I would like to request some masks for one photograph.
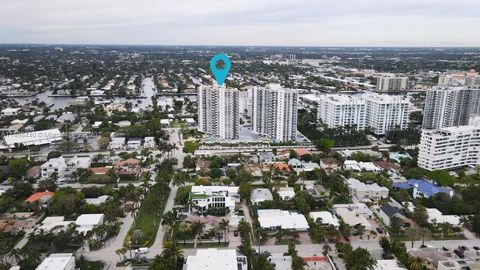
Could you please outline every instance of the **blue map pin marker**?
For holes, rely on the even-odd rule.
[[[231,67],[231,62],[227,55],[223,54],[216,54],[210,61],[210,68],[218,85],[222,86],[228,74]],[[218,69],[216,65],[218,61],[223,61],[225,65],[224,65],[223,69]]]

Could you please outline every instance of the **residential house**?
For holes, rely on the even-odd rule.
[[[288,161],[288,165],[291,166],[296,173],[306,172],[310,172],[316,169],[320,169],[320,168],[319,164],[312,162],[305,162],[294,158],[295,159],[291,159]]]
[[[460,217],[456,215],[445,215],[440,211],[438,209],[432,208],[426,208],[426,209],[428,216],[427,222],[431,224],[438,224],[447,223],[454,227],[456,227],[460,226],[461,220],[460,222]]]
[[[86,198],[85,201],[86,204],[91,204],[97,206],[99,206],[106,203],[112,197],[107,195],[103,195],[96,198]]]
[[[356,203],[354,204],[337,204],[333,205],[333,210],[336,215],[343,219],[343,221],[351,227],[354,228],[361,225],[367,230],[371,230],[373,225],[367,220],[373,218],[373,213],[365,204],[361,203]]]
[[[348,186],[350,195],[360,201],[366,201],[375,200],[375,201],[388,198],[389,194],[389,190],[385,187],[380,187],[377,183],[371,184],[366,184],[354,178],[349,178],[347,181]]]
[[[324,158],[320,159],[320,167],[328,173],[331,173],[337,171],[341,169],[341,164],[337,159],[333,158]]]
[[[453,196],[453,191],[451,188],[443,187],[438,186],[426,180],[420,179],[411,179],[406,182],[397,182],[393,183],[392,188],[398,190],[404,189],[405,190],[413,189],[413,197],[416,198],[423,197],[428,198],[434,196],[439,193],[444,193],[451,197]]]
[[[245,164],[243,167],[245,171],[249,172],[252,176],[258,178],[262,177],[262,167],[258,164]]]
[[[281,152],[275,157],[278,159],[288,159],[290,156],[291,151],[298,157],[300,157],[306,155],[312,155],[312,154],[308,149],[304,148],[296,148],[294,149],[288,149]]]
[[[398,225],[402,226],[406,217],[401,213],[400,209],[396,208],[389,204],[386,204],[376,209],[376,213],[378,217],[382,220],[385,225],[390,227],[392,223],[391,222],[394,217],[399,219],[400,223]]]
[[[50,177],[54,174],[56,174],[59,179],[64,178],[66,174],[67,164],[65,158],[61,156],[57,158],[52,158],[43,164],[41,166],[41,175],[43,179],[46,179]]]
[[[83,214],[79,216],[78,217],[75,222],[76,230],[80,233],[86,233],[92,230],[96,227],[104,223],[105,214]]]
[[[129,158],[129,159],[121,161],[118,162],[114,164],[114,174],[119,177],[128,177],[126,178],[134,177],[138,177],[142,170],[141,167],[140,160],[135,159],[133,158]]]
[[[53,253],[43,260],[41,264],[37,266],[36,270],[72,270],[76,269],[75,258],[75,256],[71,253]]]
[[[279,229],[301,231],[306,231],[310,228],[306,219],[302,214],[294,212],[277,209],[261,209],[257,210],[258,218],[260,225],[263,229],[275,230]]]
[[[183,269],[186,270],[247,270],[248,268],[247,258],[242,255],[237,255],[236,250],[234,249],[221,249],[223,250],[211,248],[207,249],[196,249],[196,255],[187,256]]]
[[[193,209],[197,212],[202,213],[213,207],[216,208],[228,208],[232,213],[235,209],[235,203],[240,201],[240,197],[238,194],[238,187],[224,186],[192,186],[190,196],[193,205]]]
[[[113,139],[112,137],[108,148],[112,150],[117,150],[124,149],[125,147],[126,142],[126,138],[124,137],[114,137]]]
[[[32,204],[38,202],[39,205],[45,207],[50,199],[54,196],[54,192],[51,192],[47,190],[48,191],[41,192],[37,192],[28,197],[25,201]]]
[[[338,228],[340,224],[338,218],[334,215],[331,213],[327,211],[320,211],[316,212],[310,212],[310,214],[309,215],[312,220],[312,221],[316,222],[320,220],[323,225],[328,226],[333,226],[336,228]]]
[[[394,260],[377,260],[375,266],[373,266],[372,270],[407,270],[407,268],[402,267],[398,264],[397,260],[393,259]]]
[[[257,188],[252,191],[251,198],[252,205],[257,205],[262,202],[267,201],[272,201],[273,199],[273,197],[271,191],[267,188]]]
[[[196,164],[196,171],[197,173],[200,172],[204,174],[205,174],[209,173],[211,169],[210,168],[211,162],[212,161],[208,160],[197,159]]]
[[[142,139],[138,138],[130,138],[127,143],[127,149],[133,149],[140,150],[141,149]]]
[[[21,108],[6,108],[1,111],[2,116],[15,116],[19,114],[20,112],[21,114]]]
[[[156,147],[155,138],[153,137],[145,137],[144,139],[144,143],[143,147],[147,149],[152,149]]]
[[[344,163],[343,168],[344,166],[344,170],[359,171],[365,171],[378,173],[381,172],[381,169],[376,166],[375,165],[373,162],[358,162],[354,160],[346,160]]]
[[[295,197],[295,193],[294,188],[290,187],[286,186],[288,187],[280,187],[277,191],[278,194],[282,200],[290,200],[294,198]]]
[[[70,159],[66,159],[62,156],[56,158],[52,158],[43,164],[41,166],[41,175],[43,179],[49,178],[56,172],[59,181],[63,181],[67,177],[71,176],[72,173],[81,168],[86,169],[90,168],[91,161],[91,157],[74,157]]]

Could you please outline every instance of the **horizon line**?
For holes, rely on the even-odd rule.
[[[138,46],[147,47],[147,46],[152,47],[263,47],[284,48],[288,47],[295,48],[430,48],[453,49],[480,49],[480,46],[464,46],[466,45],[458,46],[451,45],[447,46],[438,46],[400,45],[327,45],[258,45],[222,45],[218,44],[214,45],[196,44],[141,44],[127,43],[123,44],[119,43],[35,43],[13,42],[0,42],[0,46],[11,45],[24,45],[47,46],[117,46],[123,46],[134,47]]]

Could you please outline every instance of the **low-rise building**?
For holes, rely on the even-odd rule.
[[[356,198],[360,201],[371,200],[378,200],[388,198],[389,194],[389,190],[385,187],[380,187],[377,183],[371,184],[366,184],[358,180],[350,177],[347,181],[350,195]]]
[[[145,137],[144,139],[144,143],[143,147],[147,149],[151,149],[156,147],[155,138],[153,137]]]
[[[36,270],[74,270],[76,266],[75,263],[75,258],[73,254],[71,253],[53,253],[55,254],[50,254],[50,256],[44,259],[41,264],[37,266]]]
[[[117,150],[124,149],[125,147],[126,142],[126,138],[124,137],[113,137],[115,138],[111,138],[111,140],[109,144],[109,149],[113,150]]]
[[[114,164],[114,174],[119,177],[138,177],[138,176],[141,172],[141,165],[139,160],[131,158],[129,158],[129,159],[121,161],[118,162]]]
[[[400,223],[399,225],[403,225],[404,222],[403,222],[406,218],[402,214],[399,209],[389,204],[386,204],[376,209],[376,213],[378,217],[382,220],[385,225],[390,227],[392,224],[392,219],[397,218],[399,219]]]
[[[21,114],[21,108],[6,108],[1,111],[2,116],[15,116],[19,114],[20,112]]]
[[[373,266],[372,270],[407,270],[407,268],[402,267],[398,264],[397,260],[377,260],[377,262],[375,266]]]
[[[130,138],[127,143],[127,149],[135,149],[140,150],[142,143],[142,139],[138,138]]]
[[[295,159],[291,159],[288,161],[288,165],[297,173],[306,172],[311,172],[316,169],[320,169],[320,168],[319,164],[312,162],[305,162],[294,158]]]
[[[455,227],[457,227],[460,225],[461,221],[460,222],[460,217],[456,215],[444,215],[442,212],[435,208],[426,208],[426,209],[428,216],[428,220],[427,218],[428,223],[433,224],[438,224],[447,223]]]
[[[86,204],[91,204],[97,206],[104,204],[112,197],[107,195],[103,195],[96,198],[86,198],[85,201]]]
[[[80,233],[87,233],[87,232],[92,230],[96,227],[104,223],[104,214],[82,214],[75,220],[76,230]]]
[[[453,191],[451,188],[443,187],[438,186],[426,180],[422,179],[411,179],[406,182],[397,182],[393,183],[392,188],[398,190],[402,190],[400,189],[406,190],[413,189],[412,193],[414,198],[424,197],[427,198],[434,196],[439,193],[444,193],[451,197],[453,196]]]
[[[271,201],[273,200],[273,196],[271,192],[268,188],[257,188],[252,191],[251,198],[252,205],[257,205],[262,202],[267,201]]]
[[[44,232],[49,233],[55,233],[63,230],[68,227],[71,223],[75,223],[72,221],[65,221],[65,218],[62,216],[49,216],[51,217],[46,217],[41,223],[40,227],[36,230],[36,234],[43,230]]]
[[[340,170],[341,169],[341,165],[339,161],[337,159],[333,158],[323,158],[321,159],[320,160],[320,167],[324,170],[329,173]]]
[[[323,225],[329,226],[333,226],[336,228],[338,228],[340,224],[339,225],[339,221],[337,217],[331,213],[327,211],[319,211],[317,212],[310,212],[309,217],[315,222],[319,221],[320,220]]]
[[[295,193],[294,188],[290,187],[286,186],[288,187],[280,187],[277,191],[278,194],[282,200],[290,200],[294,198],[295,197]]]
[[[0,149],[13,149],[22,146],[37,146],[56,143],[62,140],[62,135],[59,129],[48,129],[50,130],[34,131],[35,132],[20,133],[9,135],[4,136],[2,145],[0,143]]]
[[[202,213],[213,207],[217,208],[222,207],[220,208],[227,207],[232,213],[235,209],[235,203],[240,201],[240,197],[238,194],[238,187],[222,186],[192,186],[190,197],[192,201],[194,210],[200,213]]]
[[[56,172],[59,182],[70,176],[74,172],[79,169],[89,169],[91,162],[91,157],[74,157],[66,160],[63,156],[61,156],[57,158],[52,158],[43,164],[41,166],[41,177],[44,179],[51,177]]]
[[[308,223],[305,217],[301,214],[294,212],[277,209],[260,209],[262,210],[257,210],[258,218],[261,227],[264,229],[274,230],[281,229],[300,231],[308,231],[309,227]]]
[[[189,255],[185,261],[184,270],[248,270],[247,257],[237,254],[235,249],[223,249],[221,250],[213,248],[207,249],[196,249],[196,255]]]
[[[339,204],[333,205],[333,209],[334,213],[340,217],[347,224],[351,227],[356,227],[361,225],[367,230],[371,230],[372,226],[370,222],[366,219],[372,219],[373,213],[365,204],[361,203],[356,203],[354,204]]]

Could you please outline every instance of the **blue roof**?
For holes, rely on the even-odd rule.
[[[421,193],[425,194],[425,196],[430,197],[435,195],[438,193],[443,193],[450,194],[450,190],[446,188],[435,185],[432,183],[422,179],[411,179],[407,182],[397,183],[392,184],[394,188],[403,189],[408,189],[412,188],[416,185],[418,189]]]

